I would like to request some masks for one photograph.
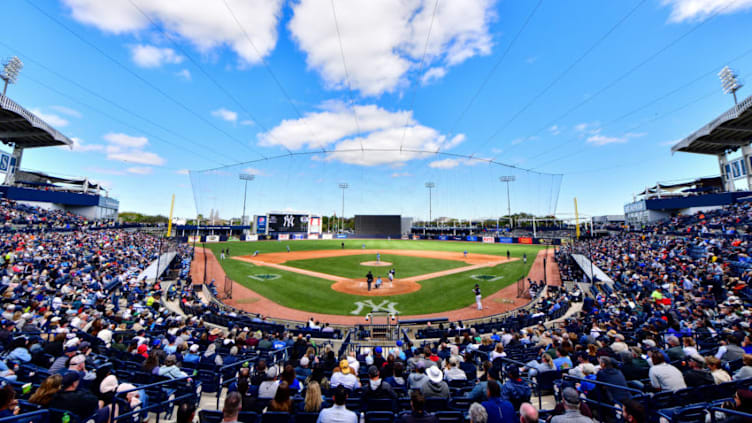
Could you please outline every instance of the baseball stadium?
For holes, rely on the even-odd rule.
[[[333,423],[752,422],[752,98],[744,85],[752,54],[744,36],[752,23],[752,2],[745,0],[638,0],[619,3],[474,0],[369,1],[365,0],[20,0],[4,4],[0,66],[0,423]]]

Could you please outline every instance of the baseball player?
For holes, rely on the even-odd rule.
[[[481,292],[480,288],[478,284],[475,284],[473,291],[475,295],[477,307],[478,310],[482,310],[482,304],[481,300],[482,300]]]
[[[290,248],[289,245],[286,245],[287,254],[288,253],[290,252]]]
[[[376,257],[376,261],[379,262],[380,262],[380,253],[377,253]]]

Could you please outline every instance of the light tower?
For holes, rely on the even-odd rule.
[[[511,212],[511,208],[510,195],[509,184],[510,182],[514,182],[517,178],[514,176],[502,176],[498,178],[502,182],[506,183],[507,190],[508,210],[508,215],[510,223],[510,229],[513,225],[513,222]]]
[[[244,181],[244,189],[243,208],[241,218],[241,225],[244,226],[246,225],[246,209],[247,187],[248,181],[253,181],[256,175],[244,173],[239,174],[239,179]]]
[[[18,75],[23,67],[23,63],[18,57],[14,56],[11,58],[6,60],[3,67],[0,77],[4,82],[3,96],[7,95],[6,94],[7,88],[9,84],[13,84],[17,82]]]
[[[341,190],[342,188],[342,207],[340,219],[340,232],[344,231],[343,230],[343,228],[344,206],[345,190],[349,188],[349,184],[347,183],[341,183],[338,185]]]
[[[429,192],[429,224],[432,220],[432,189],[436,186],[434,182],[426,182],[424,187],[428,188]]]
[[[723,90],[725,94],[731,93],[734,99],[734,103],[737,104],[736,91],[744,85],[738,81],[736,73],[726,65],[718,74],[721,81]]]

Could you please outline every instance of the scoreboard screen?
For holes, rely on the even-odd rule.
[[[308,215],[292,214],[269,214],[267,223],[269,232],[307,232],[308,219],[309,219]]]

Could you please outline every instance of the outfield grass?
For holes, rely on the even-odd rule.
[[[472,290],[475,283],[480,283],[484,298],[527,275],[540,246],[449,242],[444,241],[362,240],[345,241],[348,248],[360,248],[363,243],[369,248],[386,250],[390,248],[441,251],[451,251],[490,254],[505,256],[508,249],[513,257],[521,257],[525,252],[529,259],[526,265],[521,260],[498,265],[494,267],[475,270],[419,282],[422,286],[421,290],[407,294],[384,297],[367,297],[346,294],[330,289],[333,282],[296,273],[260,266],[236,260],[226,260],[220,263],[229,277],[271,300],[291,308],[307,311],[334,314],[350,315],[356,308],[355,302],[371,300],[375,305],[385,301],[394,302],[394,308],[404,315],[432,313],[457,309],[471,305],[474,301]],[[252,254],[256,250],[262,253],[286,251],[285,246],[289,244],[292,250],[308,250],[339,249],[341,241],[337,240],[285,241],[236,242],[217,244],[207,244],[217,255],[221,249],[229,247],[231,256]],[[279,279],[257,280],[248,275],[271,274],[281,275]],[[490,278],[500,277],[494,280],[477,280],[470,277],[474,275],[486,275]],[[364,315],[370,312],[370,307],[365,307],[358,315]],[[331,268],[326,271],[335,275],[335,269]],[[381,259],[386,260],[387,254],[383,254]],[[398,278],[406,275],[398,273]],[[441,261],[449,264],[453,261]],[[427,260],[422,258],[411,259]]]
[[[387,273],[391,268],[395,269],[397,278],[404,278],[466,266],[469,264],[460,261],[406,256],[387,254],[381,254],[381,262],[391,262],[391,266],[366,266],[360,265],[361,262],[374,261],[376,257],[372,254],[350,256],[333,257],[314,259],[296,260],[285,262],[287,266],[350,278],[364,278],[368,271],[372,272],[375,277],[381,276],[386,279]]]

